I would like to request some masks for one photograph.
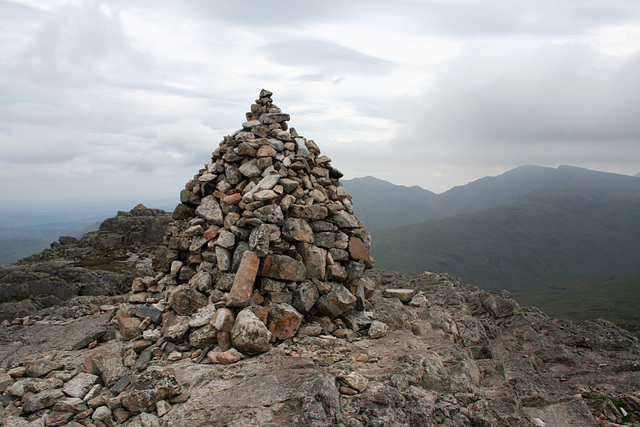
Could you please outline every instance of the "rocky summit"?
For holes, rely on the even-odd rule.
[[[263,90],[239,132],[224,138],[206,166],[187,183],[173,215],[139,206],[104,222],[99,231],[77,240],[63,237],[48,250],[0,270],[0,288],[5,296],[0,336],[0,419],[5,426],[355,426],[640,426],[640,347],[635,336],[602,319],[579,323],[553,319],[534,308],[521,307],[508,292],[480,290],[444,273],[424,273],[414,277],[372,269],[369,235],[353,214],[350,198],[339,183],[340,174],[314,143],[288,128],[289,117],[273,104],[270,92]]]

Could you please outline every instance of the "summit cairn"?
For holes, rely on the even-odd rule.
[[[344,175],[330,165],[331,159],[322,154],[316,143],[301,136],[286,123],[291,118],[273,103],[271,92],[263,89],[248,113],[241,129],[223,139],[207,165],[186,184],[161,248],[156,255],[153,267],[162,272],[154,279],[146,278],[146,287],[139,285],[133,300],[161,303],[163,338],[176,343],[187,340],[192,347],[206,348],[217,344],[225,354],[209,357],[214,361],[236,360],[241,356],[261,353],[269,349],[269,343],[294,337],[302,326],[316,324],[310,330],[334,331],[337,325],[361,329],[371,323],[370,314],[362,311],[366,305],[364,285],[361,281],[364,271],[373,266],[370,250],[370,235],[353,213],[351,198],[338,180]]]

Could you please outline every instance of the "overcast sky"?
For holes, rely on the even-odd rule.
[[[301,135],[314,140],[348,178],[371,175],[402,185],[417,185],[438,193],[488,175],[497,175],[525,163],[556,167],[565,164],[630,175],[640,172],[640,3],[636,0],[541,0],[523,1],[435,0],[275,0],[271,1],[215,0],[112,0],[106,1],[0,0],[0,204],[46,203],[52,200],[105,200],[177,197],[184,184],[207,162],[222,138],[238,129],[262,87],[274,91],[274,102],[292,117],[290,123]]]

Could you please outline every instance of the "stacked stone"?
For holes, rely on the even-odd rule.
[[[267,350],[270,341],[287,339],[295,335],[305,322],[315,321],[326,326],[341,317],[347,321],[363,317],[353,310],[364,310],[365,298],[361,277],[373,263],[369,253],[370,235],[353,214],[351,199],[339,181],[343,175],[330,165],[331,159],[321,153],[314,141],[304,138],[286,124],[290,117],[273,104],[271,91],[262,90],[240,130],[224,138],[212,155],[211,161],[185,186],[173,215],[176,220],[169,228],[162,248],[153,265],[167,275],[155,279],[147,278],[146,288],[139,279],[134,302],[161,302],[164,294],[171,313],[163,313],[163,337],[176,341],[183,338],[206,337],[199,346],[217,341],[223,351],[235,347],[247,355]],[[197,310],[207,310],[209,322],[192,322]],[[244,339],[238,329],[243,326],[245,335],[253,333],[254,339]],[[175,329],[181,332],[175,336],[171,335]]]

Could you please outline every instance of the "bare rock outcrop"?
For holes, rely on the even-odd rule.
[[[552,319],[534,308],[520,307],[508,293],[479,290],[445,274],[426,273],[409,279],[396,273],[371,270],[361,279],[368,289],[366,301],[375,319],[369,329],[346,329],[340,321],[326,323],[322,317],[309,317],[293,337],[269,344],[269,331],[250,307],[243,308],[236,317],[231,309],[222,307],[212,315],[221,332],[237,337],[232,331],[248,325],[248,332],[260,328],[262,338],[242,338],[253,347],[261,341],[268,351],[247,351],[245,355],[234,348],[206,349],[160,338],[127,340],[118,332],[116,321],[128,304],[105,305],[66,324],[46,315],[34,322],[0,328],[0,418],[11,426],[30,421],[53,425],[86,425],[94,423],[129,426],[148,425],[335,426],[619,426],[640,422],[640,350],[637,339],[606,321],[575,322]],[[83,348],[73,344],[98,327],[104,334]],[[206,305],[195,316],[175,316],[198,324],[208,317]],[[498,305],[512,307],[508,314],[497,312],[484,301],[498,298]],[[407,302],[401,293],[387,289],[403,289],[413,296]],[[281,302],[280,310],[287,312],[290,308]],[[158,328],[151,323],[147,332]]]
[[[141,255],[150,251],[162,241],[167,226],[171,220],[171,214],[158,209],[151,209],[139,205],[128,212],[119,212],[115,217],[105,220],[101,225],[99,231],[88,233],[79,240],[64,235],[48,249],[38,254],[33,255],[9,266],[0,266],[0,321],[9,321],[30,315],[43,308],[55,306],[65,301],[82,296],[93,296],[116,295],[126,292],[134,277],[152,274],[151,257]]]

